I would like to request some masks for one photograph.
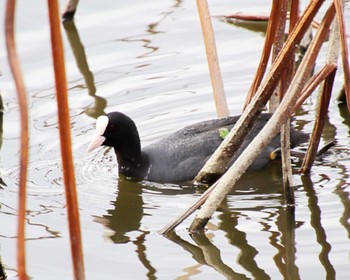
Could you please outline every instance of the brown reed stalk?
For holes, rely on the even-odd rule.
[[[209,183],[216,179],[226,172],[227,169],[233,155],[238,149],[243,141],[242,140],[250,130],[254,121],[259,114],[261,109],[268,101],[280,78],[285,65],[289,62],[294,53],[296,46],[301,40],[316,14],[324,2],[320,0],[311,1],[288,38],[283,48],[272,65],[266,77],[251,101],[242,114],[240,118],[222,143],[198,173],[194,180],[195,182],[204,183]]]
[[[243,108],[245,109],[246,107],[251,101],[258,88],[260,85],[266,70],[271,51],[277,30],[279,22],[279,16],[281,12],[281,7],[282,1],[278,0],[273,0],[272,6],[269,19],[268,24],[265,41],[259,65],[255,75],[254,79],[248,92],[246,100]]]
[[[310,174],[311,168],[317,154],[317,151],[322,133],[327,114],[328,109],[332,91],[334,80],[336,72],[335,68],[327,77],[323,85],[323,90],[321,96],[321,101],[318,108],[317,112],[316,121],[310,138],[310,142],[304,159],[299,173],[306,174]]]
[[[21,280],[28,280],[26,272],[25,243],[25,226],[26,204],[26,183],[27,177],[28,155],[28,107],[25,87],[19,61],[16,50],[14,34],[14,21],[16,0],[8,0],[6,6],[5,32],[6,36],[6,42],[9,64],[14,78],[18,99],[20,109],[21,125],[20,173],[19,184],[19,199],[17,239],[17,251],[18,273],[18,278]]]
[[[338,67],[334,64],[326,64],[325,66],[320,69],[317,73],[317,74],[310,78],[308,82],[305,86],[303,91],[294,105],[293,110],[294,111],[296,111],[304,102],[315,90],[328,75]]]
[[[304,65],[300,66],[305,70],[300,71],[299,77],[294,85],[294,90],[301,87],[300,82],[304,80],[311,70],[321,45],[325,37],[330,24],[331,24],[331,20],[334,16],[334,6],[331,6],[327,12],[322,23],[321,30],[314,39],[314,43],[310,46],[307,58],[305,55]],[[301,105],[303,101],[307,98],[324,78],[337,67],[333,64],[324,66],[309,82],[305,84],[304,88],[301,94],[296,95],[295,102],[289,102],[289,106],[284,106],[284,112],[291,109],[290,114],[291,114],[298,108],[296,105],[292,106],[292,104],[297,104]],[[160,231],[161,234],[166,234],[175,229],[178,225],[192,214],[205,203],[210,196],[213,196],[213,192],[215,192],[222,179],[222,177],[197,199],[191,206]],[[199,219],[197,215],[190,228],[190,231],[202,230],[212,214],[207,215],[203,215]],[[225,197],[223,194],[214,198],[219,201]],[[214,210],[215,212],[216,207],[212,207],[208,212]],[[319,3],[314,2],[314,4],[321,4],[321,0]],[[314,8],[310,7],[312,11],[315,12]],[[309,11],[306,11],[308,16],[310,16]],[[300,31],[300,26],[296,28]],[[294,37],[298,34],[294,32]],[[245,158],[244,154],[241,158]],[[240,162],[242,163],[244,159]],[[235,173],[235,171],[230,173]]]
[[[200,19],[206,52],[210,75],[214,96],[215,103],[217,112],[218,118],[226,117],[229,115],[229,111],[227,103],[221,74],[218,57],[216,49],[215,37],[212,26],[208,6],[207,0],[197,0],[197,7]]]
[[[327,11],[321,23],[320,28],[312,41],[296,74],[285,96],[274,114],[264,127],[249,145],[242,153],[235,162],[219,180],[217,185],[203,205],[197,214],[190,227],[189,230],[193,232],[202,231],[212,215],[225,197],[246,170],[255,159],[261,151],[277,133],[283,123],[291,116],[293,105],[297,100],[300,95],[308,77],[312,69],[320,49],[328,33],[328,29],[332,22],[335,15],[335,9],[333,3]]]
[[[316,75],[311,78],[305,86],[302,92],[294,106],[291,112],[295,112],[303,103],[314,91],[329,74],[337,68],[335,64],[326,64]],[[173,230],[182,222],[192,214],[200,207],[201,207],[206,200],[217,185],[218,181],[205,191],[195,203],[191,205],[191,207],[187,209],[167,225],[158,232],[162,234],[166,234]]]
[[[295,202],[294,191],[293,187],[292,174],[291,160],[290,155],[290,118],[281,126],[280,139],[281,147],[282,169],[283,186],[284,192],[285,202],[287,206],[294,208]],[[269,102],[269,109],[275,111],[277,108],[279,101],[283,98],[292,78],[292,75],[294,71],[294,55],[290,59],[286,67],[283,71],[280,82],[278,88],[274,91],[278,94],[273,94]],[[282,3],[281,16],[279,20],[279,27],[274,45],[273,59],[275,58],[282,48],[284,39],[284,35],[287,17],[288,4],[289,0],[283,0]],[[278,102],[274,101],[277,105],[272,103],[272,97],[276,95]],[[290,16],[294,22],[295,16],[291,13],[296,12],[291,10]],[[293,27],[291,22],[289,31],[292,31],[296,23],[295,21]]]
[[[56,92],[58,113],[59,126],[61,150],[62,164],[65,189],[70,237],[72,259],[74,274],[74,279],[79,280],[85,279],[82,244],[81,236],[78,204],[75,181],[72,151],[71,146],[70,127],[69,108],[67,94],[66,79],[64,59],[64,54],[60,29],[60,25],[58,4],[57,0],[48,0],[51,37],[53,61],[54,67]]]
[[[294,27],[295,27],[299,18],[299,0],[291,0],[290,3],[290,23],[289,28],[291,32]]]
[[[349,59],[348,52],[347,37],[344,18],[343,5],[341,0],[334,0],[334,2],[336,10],[336,14],[339,27],[340,38],[341,44],[341,50],[343,67],[344,77],[344,88],[347,104],[348,111],[350,112],[350,76]]]

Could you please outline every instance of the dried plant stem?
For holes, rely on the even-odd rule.
[[[66,4],[63,10],[62,16],[63,20],[72,20],[74,17],[78,4],[79,0],[66,0]]]
[[[219,63],[218,57],[216,49],[215,37],[212,26],[208,6],[207,0],[197,0],[197,5],[203,34],[206,52],[211,80],[214,96],[215,102],[218,118],[225,117],[229,115],[229,111],[226,99],[225,94]]]
[[[78,203],[75,182],[73,159],[71,147],[69,109],[67,96],[66,79],[64,63],[64,57],[62,41],[60,30],[60,26],[58,6],[57,0],[48,0],[52,49],[55,77],[57,103],[60,137],[63,173],[66,197],[71,247],[72,258],[74,271],[74,276],[76,280],[80,280],[85,279],[80,226]]]
[[[336,64],[326,65],[314,76],[309,80],[304,89],[302,93],[299,97],[297,102],[294,104],[297,104],[293,107],[292,112],[299,108],[304,101],[308,98],[319,85],[330,73],[336,69]],[[203,204],[209,196],[209,195],[217,185],[219,181],[217,181],[201,195],[199,199],[181,214],[161,230],[159,232],[162,234],[166,234],[173,230],[183,221],[196,211],[199,207],[203,205]]]
[[[292,171],[290,153],[290,119],[286,119],[288,120],[282,125],[280,133],[281,137],[280,141],[281,145],[282,169],[283,186],[284,192],[285,202],[288,206],[292,206],[294,209],[295,202],[293,185],[292,176]],[[271,98],[269,102],[269,108],[273,113],[276,109],[281,98],[283,98],[292,78],[292,75],[294,71],[295,62],[294,57],[296,56],[292,56],[289,61],[281,76],[281,79],[279,85],[278,90],[274,90],[277,94],[272,95],[272,97],[276,96],[275,101]],[[283,0],[282,10],[280,19],[278,37],[276,36],[274,52],[273,58],[280,52],[283,43],[283,39],[287,16],[288,2],[287,0]],[[295,4],[290,6],[295,10],[291,10],[290,14],[291,20],[290,27],[289,31],[292,31],[296,24],[296,20],[297,16],[294,15],[295,12],[298,16],[298,10],[295,9]]]
[[[323,90],[321,96],[321,101],[318,108],[317,113],[316,120],[311,137],[310,136],[310,141],[307,152],[302,164],[301,168],[300,173],[305,174],[310,174],[311,167],[317,154],[317,151],[322,133],[327,113],[328,109],[334,81],[336,70],[337,69],[333,69],[333,70],[328,76],[325,81],[323,85]]]
[[[6,34],[6,44],[8,55],[9,64],[13,75],[16,87],[20,110],[21,124],[21,134],[20,167],[19,190],[18,228],[17,232],[18,236],[17,247],[18,276],[20,280],[28,280],[26,272],[25,245],[25,226],[26,204],[26,183],[27,177],[28,155],[28,146],[29,142],[28,131],[28,108],[25,87],[19,61],[16,50],[14,35],[14,21],[16,0],[8,0],[6,7],[5,32]]]
[[[335,15],[335,9],[333,3],[326,13],[321,23],[320,28],[314,38],[286,94],[275,113],[272,116],[265,126],[254,139],[250,144],[242,153],[235,162],[221,178],[216,187],[211,193],[197,214],[190,227],[191,232],[202,231],[210,218],[220,204],[242,175],[262,150],[278,132],[281,126],[290,116],[292,112],[293,104],[297,101],[300,94],[312,69],[321,46],[328,32],[329,27]]]
[[[295,27],[299,18],[299,0],[291,0],[290,3],[290,22],[289,26],[291,32],[294,27]]]
[[[279,18],[281,11],[282,1],[278,0],[274,0],[272,4],[266,35],[265,42],[259,65],[253,81],[251,86],[248,92],[244,107],[245,108],[251,101],[258,88],[260,85],[266,70],[271,51],[279,23]]]
[[[257,117],[262,107],[266,104],[278,82],[284,67],[290,60],[296,48],[296,46],[301,40],[323,2],[322,0],[311,1],[299,21],[298,23],[289,36],[283,48],[272,65],[270,70],[267,76],[250,103],[244,111],[241,117],[222,143],[196,176],[195,182],[205,183],[210,182],[224,173],[227,169],[233,155],[238,149],[243,141],[242,140],[248,133],[254,121]]]
[[[216,187],[217,183],[215,183],[202,194],[198,200],[182,213],[167,225],[160,230],[159,233],[162,234],[166,234],[173,230],[187,218],[193,213],[201,206],[202,206],[205,201],[213,190]]]
[[[350,76],[349,59],[348,52],[347,37],[344,18],[343,5],[342,0],[334,0],[335,7],[336,9],[337,21],[339,26],[339,30],[341,45],[341,50],[343,66],[344,76],[345,84],[344,82],[344,87],[347,104],[348,110],[350,113]]]
[[[326,64],[325,66],[321,68],[319,72],[310,79],[305,86],[303,90],[296,103],[294,104],[293,111],[296,111],[303,103],[312,93],[321,83],[329,74],[337,68],[336,64]]]

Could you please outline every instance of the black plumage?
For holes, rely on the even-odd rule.
[[[221,129],[231,129],[240,117],[236,116],[200,122],[186,127],[156,142],[141,149],[141,144],[138,132],[135,123],[127,116],[119,112],[113,112],[104,117],[105,129],[99,133],[102,138],[96,146],[103,145],[113,147],[117,157],[119,173],[129,177],[144,179],[156,182],[178,182],[192,180],[196,175],[223,140],[219,133]],[[270,159],[270,153],[280,146],[279,136],[276,136],[262,152],[248,170],[254,170],[259,169],[267,165]],[[270,118],[270,114],[261,114],[257,120],[233,159],[232,163],[263,127]],[[291,133],[291,146],[293,147],[307,140],[307,135],[292,128]],[[96,147],[90,144],[89,151]]]

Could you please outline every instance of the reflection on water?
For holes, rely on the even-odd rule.
[[[4,108],[3,103],[2,96],[0,93],[0,150],[1,150],[3,139],[3,112]],[[1,254],[0,256],[0,280],[4,280],[6,277],[6,276],[2,263],[1,258]],[[2,186],[6,186],[1,177],[0,178],[0,189],[4,187]],[[0,203],[0,209],[2,208],[1,201]]]
[[[79,36],[78,31],[73,20],[68,21],[64,21],[63,24],[69,42],[74,55],[77,66],[84,79],[86,88],[88,89],[89,96],[93,97],[95,102],[93,106],[86,108],[85,113],[89,116],[96,119],[100,116],[105,114],[104,110],[108,104],[106,99],[96,95],[96,89],[93,74],[89,68],[86,56],[84,47],[81,41]]]
[[[335,271],[333,266],[329,258],[329,255],[331,250],[331,246],[327,240],[326,232],[322,225],[321,218],[321,210],[318,204],[318,199],[314,190],[313,183],[307,175],[302,177],[303,182],[303,186],[306,192],[308,199],[308,203],[311,215],[310,216],[310,222],[315,231],[317,241],[321,247],[321,251],[319,254],[319,258],[326,272],[327,279],[335,279]]]
[[[3,143],[3,122],[4,106],[2,96],[0,91],[0,151]],[[0,190],[3,186],[7,186],[6,185],[1,177],[0,178]],[[0,206],[1,208],[1,203]]]
[[[246,232],[239,229],[240,221],[247,219],[246,208],[229,206],[234,202],[225,200],[218,211],[218,222],[215,230],[210,232],[191,235],[192,242],[183,238],[181,233],[171,232],[166,237],[187,252],[198,264],[182,268],[187,274],[180,279],[186,279],[198,274],[199,267],[204,265],[212,268],[227,279],[268,279],[272,277],[259,264],[256,259],[261,253],[259,249],[249,242]],[[118,182],[118,191],[116,200],[109,202],[113,207],[100,217],[95,217],[94,221],[105,225],[107,238],[117,244],[124,243],[130,243],[135,245],[135,250],[140,262],[147,270],[148,279],[157,279],[156,275],[157,269],[147,257],[147,250],[146,237],[151,232],[147,230],[142,230],[142,221],[147,215],[144,211],[146,207],[143,197],[148,190],[158,191],[155,195],[164,194],[169,195],[181,192],[181,188],[162,188],[152,185],[148,185],[143,182],[136,182],[120,178]],[[270,209],[268,216],[260,221],[262,231],[269,234],[269,244],[278,251],[272,259],[284,279],[301,279],[296,259],[297,249],[295,232],[306,223],[295,220],[294,212],[289,208],[279,205]],[[309,177],[303,176],[303,186],[307,194],[311,221],[311,225],[314,229],[317,241],[321,247],[319,258],[322,265],[325,270],[328,279],[335,279],[335,270],[330,260],[331,247],[321,223],[321,213],[312,182]],[[247,173],[238,184],[241,188],[236,189],[234,194],[228,199],[241,195],[244,200],[244,195],[251,199],[260,197],[261,193],[265,193],[266,201],[277,192],[282,200],[281,190],[277,189],[282,185],[275,182],[276,172],[280,172],[280,164],[270,166],[269,170],[261,171],[271,179],[263,183],[260,190],[254,190],[244,187],[254,185],[261,176],[256,176],[255,172]],[[236,248],[239,253],[231,256],[230,258],[236,258],[236,264],[232,266],[223,260],[220,245],[216,245],[214,241],[216,236],[221,230],[224,234],[227,244]],[[185,188],[186,193],[196,192],[195,188]],[[263,211],[264,207],[255,205],[254,210]],[[131,232],[137,233],[136,238],[130,239]],[[238,266],[242,268],[238,270],[233,269]],[[350,205],[349,199],[345,205]],[[242,273],[242,269],[247,272]]]
[[[0,258],[0,280],[5,280],[6,279],[6,275],[2,264],[1,257]]]
[[[142,185],[135,182],[121,179],[118,179],[118,192],[116,200],[110,202],[113,207],[112,209],[108,209],[106,214],[101,217],[96,219],[95,221],[103,224],[107,227],[112,230],[112,234],[108,237],[115,243],[125,243],[130,241],[130,239],[126,234],[133,231],[139,231],[141,223],[141,220],[144,214],[143,209],[144,203],[142,197]]]

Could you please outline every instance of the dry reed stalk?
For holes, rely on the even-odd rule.
[[[55,81],[57,102],[59,126],[61,150],[62,164],[65,189],[70,238],[72,259],[74,274],[74,279],[79,280],[85,279],[82,245],[80,227],[79,213],[74,171],[72,151],[71,146],[70,127],[69,108],[67,94],[64,55],[60,27],[58,4],[57,0],[48,0],[49,13],[51,37],[52,51],[55,77]]]
[[[289,29],[290,33],[292,30],[296,25],[299,18],[299,0],[291,0],[290,3],[290,26],[289,24],[290,30]]]
[[[349,61],[348,52],[347,37],[344,18],[343,5],[342,0],[334,0],[334,2],[336,10],[337,20],[339,27],[340,38],[341,44],[341,50],[343,67],[344,75],[344,87],[348,110],[350,113],[350,74]]]
[[[282,169],[283,186],[284,192],[285,201],[286,205],[294,207],[295,202],[293,184],[292,175],[292,171],[290,149],[290,118],[282,125],[280,133],[281,137],[280,141],[281,145]],[[270,111],[274,112],[276,110],[280,100],[283,98],[292,78],[292,74],[294,73],[295,61],[295,56],[292,56],[287,66],[283,71],[279,85],[278,90],[274,91],[278,94],[273,94],[271,98],[269,102],[269,107]],[[283,39],[287,16],[288,2],[287,0],[283,0],[282,9],[281,16],[280,20],[279,35],[276,40],[273,58],[274,59],[280,51],[282,47],[283,43]],[[289,28],[289,33],[292,31],[296,24],[296,19],[298,15],[298,10],[295,10],[295,3],[291,5],[294,10],[290,10],[290,14],[291,22]],[[277,39],[280,39],[279,45]],[[271,99],[276,96],[275,100]],[[297,16],[294,15],[295,12]]]
[[[239,148],[243,138],[246,136],[254,121],[258,116],[262,107],[266,104],[278,82],[285,65],[289,62],[296,48],[296,46],[301,40],[316,14],[323,3],[323,0],[315,0],[310,3],[299,20],[298,23],[287,39],[283,48],[272,65],[268,74],[251,101],[236,124],[215,152],[206,163],[194,179],[195,182],[204,183],[209,183],[216,179],[226,172],[227,169],[233,155]]]
[[[218,57],[216,49],[215,37],[212,26],[208,6],[207,0],[197,0],[197,6],[200,19],[201,25],[205,46],[210,75],[214,96],[215,103],[218,117],[220,118],[225,117],[229,115],[229,111],[227,103],[221,74]]]
[[[8,0],[6,6],[5,32],[6,36],[6,44],[10,68],[15,82],[20,110],[21,126],[20,172],[19,185],[19,199],[17,239],[17,251],[18,273],[18,277],[20,280],[24,280],[28,279],[26,274],[25,241],[25,227],[26,205],[26,183],[27,177],[28,155],[28,112],[28,108],[25,87],[18,57],[16,52],[16,48],[14,34],[14,21],[16,0]]]
[[[265,41],[263,49],[258,68],[253,81],[247,95],[247,97],[243,108],[245,109],[246,107],[251,101],[258,88],[260,85],[266,70],[271,51],[279,23],[279,18],[281,10],[282,1],[278,0],[273,0],[267,29]]]
[[[217,182],[216,182],[204,192],[196,202],[192,204],[190,208],[187,209],[167,225],[160,230],[159,233],[164,235],[172,231],[173,230],[187,218],[193,213],[201,206],[203,205],[203,204],[209,196],[212,191],[213,191],[217,184]]]
[[[78,4],[79,0],[66,0],[66,3],[64,9],[63,8],[62,18],[64,21],[67,20],[72,20],[74,17]]]
[[[285,26],[286,26],[288,6],[288,0],[280,0],[280,8],[278,12],[272,20],[277,22],[277,29],[274,37],[273,44],[272,57],[272,61],[274,61],[281,50],[283,46],[284,42]],[[268,111],[272,113],[274,112],[279,104],[281,96],[285,95],[284,94],[285,88],[285,76],[286,70],[283,70],[280,81],[277,86],[270,98],[268,105]],[[286,68],[287,70],[289,67],[289,63]]]
[[[303,103],[314,91],[329,74],[337,68],[335,64],[327,64],[314,76],[311,78],[305,86],[302,92],[294,106],[291,112],[295,112]],[[198,200],[182,213],[162,229],[158,232],[162,234],[167,234],[173,230],[183,221],[196,211],[204,203],[218,183],[218,181],[211,186],[202,194]]]
[[[313,76],[304,87],[303,91],[299,97],[296,103],[294,104],[293,111],[296,111],[304,102],[314,91],[322,82],[329,74],[337,68],[336,64],[327,64],[319,70],[316,75]]]
[[[323,90],[321,96],[321,101],[318,108],[316,117],[316,121],[310,138],[310,142],[304,159],[299,173],[306,174],[310,174],[311,167],[317,154],[317,152],[324,125],[326,118],[330,100],[335,76],[336,72],[336,67],[327,77],[323,85]]]
[[[329,74],[337,68],[335,64],[326,64],[321,70],[314,75],[307,83],[304,88],[303,91],[299,97],[292,110],[294,113],[303,103],[314,91],[322,82]],[[183,221],[196,211],[205,202],[209,195],[211,193],[218,183],[218,181],[205,191],[198,200],[182,213],[167,225],[158,232],[162,234],[167,234],[173,230]]]
[[[278,132],[282,124],[291,116],[293,105],[298,99],[303,88],[306,83],[307,78],[311,72],[319,51],[328,33],[329,26],[330,26],[335,14],[334,4],[332,4],[327,11],[321,23],[320,28],[307,51],[301,64],[285,96],[277,109],[265,126],[243,152],[229,169],[220,179],[216,187],[212,191],[200,210],[198,212],[189,229],[192,232],[202,231],[213,214],[226,196],[246,170],[262,150],[267,146],[270,141]]]

